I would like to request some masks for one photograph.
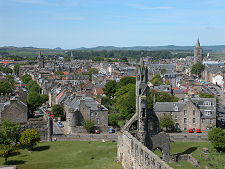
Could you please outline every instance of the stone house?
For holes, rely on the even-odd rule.
[[[209,130],[211,128],[216,126],[216,104],[215,99],[211,98],[193,98],[188,100],[186,99],[185,98],[184,102],[157,102],[154,106],[154,110],[158,118],[161,116],[170,114],[175,122],[175,127],[180,129],[186,131],[190,128],[196,129],[200,129],[203,131]]]
[[[108,109],[104,107],[104,106],[100,104],[94,99],[90,97],[75,96],[75,94],[71,94],[66,100],[64,104],[64,110],[66,113],[66,120],[68,123],[68,127],[69,133],[75,133],[84,132],[82,125],[83,121],[85,120],[89,120],[93,122],[96,128],[101,129],[99,130],[106,131],[108,128]]]

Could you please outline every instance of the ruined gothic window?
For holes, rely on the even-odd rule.
[[[184,123],[187,123],[187,118],[184,118]]]
[[[142,108],[142,117],[145,117],[145,108]]]
[[[137,79],[138,77],[138,82],[140,79],[140,75],[138,75]]]
[[[185,109],[184,111],[184,115],[187,115],[187,111]]]
[[[195,110],[193,110],[193,116],[195,116]]]
[[[141,79],[143,82],[144,78],[144,75],[141,75]]]
[[[141,95],[141,89],[139,89],[139,95]]]

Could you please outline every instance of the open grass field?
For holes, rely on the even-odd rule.
[[[8,160],[10,164],[18,166],[18,169],[123,169],[120,163],[115,162],[116,159],[117,143],[111,142],[99,142],[77,141],[68,142],[64,142],[40,143],[36,146],[36,150],[31,153],[26,150],[19,150],[19,154],[9,158]],[[0,161],[0,166],[5,161],[1,158]]]
[[[217,169],[215,168],[221,169],[225,169],[225,153],[223,153],[221,154],[215,151],[212,146],[209,142],[173,142],[175,143],[171,143],[171,148],[170,146],[171,152],[171,154],[182,153],[182,152],[190,154],[191,152],[193,156],[193,157],[197,159],[200,163],[201,169],[205,169],[206,165],[209,169]],[[169,163],[169,165],[175,169],[195,169],[195,167],[193,165],[186,161],[182,161],[184,162],[173,163]],[[209,149],[210,154],[208,154],[208,161],[206,158],[207,155],[203,155],[201,159],[200,156],[200,154],[204,154],[202,152],[202,148],[203,148],[206,147]]]
[[[73,141],[69,142],[64,142],[40,143],[36,146],[35,150],[31,153],[26,150],[19,150],[18,154],[14,156],[9,158],[8,160],[11,165],[17,165],[19,169],[123,169],[120,163],[115,162],[116,159],[117,143],[111,142],[104,142],[106,143],[99,142],[77,141]],[[201,166],[200,169],[205,169],[206,165],[210,169],[225,169],[225,153],[221,154],[217,152],[213,148],[210,143],[206,142],[172,142],[171,145],[171,154],[182,153],[190,153],[199,161]],[[193,165],[186,161],[175,163],[169,163],[169,165],[175,169],[196,169]],[[203,146],[209,148],[210,153],[208,156],[209,161],[205,160],[207,155],[203,155],[201,159],[199,154],[203,154],[202,151]],[[5,161],[1,158],[0,161],[0,166]],[[158,152],[155,154],[160,155],[160,153]]]

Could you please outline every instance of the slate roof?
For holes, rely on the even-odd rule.
[[[184,107],[186,103],[182,102],[156,102],[156,104],[154,106],[154,111],[157,112],[178,112]]]

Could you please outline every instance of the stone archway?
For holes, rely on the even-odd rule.
[[[167,163],[170,159],[170,138],[168,134],[161,132],[163,133],[156,134],[158,135],[153,135],[149,137],[148,137],[147,141],[148,139],[148,148],[152,151],[153,151],[157,148],[161,150],[162,154],[162,160],[166,161]]]

